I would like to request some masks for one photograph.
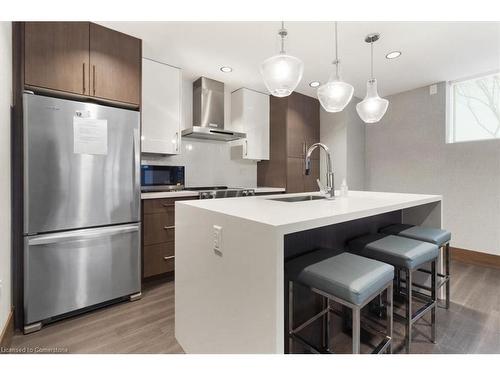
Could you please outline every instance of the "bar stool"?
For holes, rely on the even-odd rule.
[[[405,301],[406,313],[404,319],[406,323],[405,328],[405,342],[406,352],[410,354],[412,335],[412,330],[413,324],[425,314],[430,311],[431,313],[431,342],[436,343],[436,320],[435,316],[436,310],[436,263],[439,252],[437,245],[429,243],[398,236],[375,233],[356,238],[348,242],[349,249],[357,254],[391,264],[396,268],[397,272],[402,269],[406,275]],[[430,262],[431,264],[431,296],[427,298],[425,305],[413,314],[412,297],[413,274],[419,267]]]
[[[334,251],[329,249],[319,249],[286,261],[285,268],[289,284],[288,327],[289,353],[293,352],[294,341],[298,341],[314,353],[332,353],[330,346],[330,315],[333,310],[330,306],[330,300],[352,309],[352,353],[360,353],[361,309],[374,298],[385,291],[387,298],[387,309],[386,332],[384,338],[374,351],[374,353],[392,353],[393,289],[394,267],[390,265],[370,259],[345,252]],[[300,325],[295,326],[294,317],[294,283],[296,283],[306,287],[313,292],[323,297],[323,310]],[[324,350],[315,347],[300,336],[299,332],[321,317],[326,318],[323,335]]]
[[[450,300],[450,256],[449,245],[451,238],[451,232],[441,229],[424,227],[405,224],[394,224],[383,228],[379,231],[380,233],[396,235],[432,243],[436,245],[443,250],[444,266],[444,274],[438,272],[437,275],[440,280],[437,287],[439,289],[445,285],[445,308],[449,310]],[[429,290],[425,285],[414,285],[422,289]],[[426,269],[419,269],[419,271],[429,274],[431,272]]]

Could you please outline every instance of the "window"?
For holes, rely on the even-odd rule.
[[[449,111],[450,117],[448,123],[448,143],[481,140],[496,139],[500,139],[500,72],[484,75],[470,79],[452,82],[450,85],[450,106]]]

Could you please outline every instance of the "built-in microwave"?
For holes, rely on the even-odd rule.
[[[141,191],[158,191],[179,190],[184,188],[185,178],[185,166],[151,165],[141,165]]]

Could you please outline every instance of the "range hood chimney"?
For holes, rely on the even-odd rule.
[[[247,134],[230,131],[224,129],[224,83],[204,77],[201,77],[193,82],[193,126],[182,131],[182,136],[185,137],[214,140],[215,141],[230,141],[245,138]]]

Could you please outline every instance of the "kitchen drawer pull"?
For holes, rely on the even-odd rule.
[[[83,66],[83,94],[87,93],[86,92],[85,79],[86,74],[85,76],[85,67],[86,65],[84,61]]]
[[[173,229],[176,227],[174,226],[164,226],[163,230],[164,228],[164,230]]]
[[[172,259],[176,258],[174,257],[176,256],[166,256],[162,258],[166,261]]]
[[[95,65],[93,65],[93,93],[94,97],[96,93],[96,72]]]

